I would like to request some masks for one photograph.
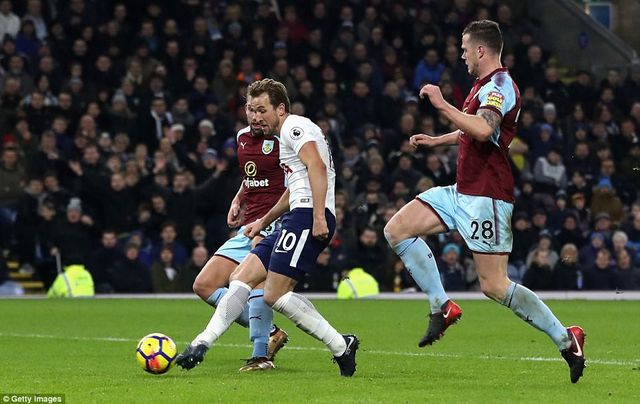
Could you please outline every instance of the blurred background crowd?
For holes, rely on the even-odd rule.
[[[509,269],[512,278],[536,290],[640,289],[640,138],[640,67],[610,70],[602,81],[588,72],[561,65],[537,41],[536,23],[496,0],[415,1],[271,1],[129,0],[0,0],[0,248],[0,278],[6,277],[5,260],[50,285],[56,273],[55,257],[59,254],[63,264],[84,264],[94,277],[97,292],[190,292],[193,280],[206,260],[234,231],[226,226],[227,209],[242,180],[236,157],[235,132],[247,125],[243,107],[247,85],[266,76],[284,82],[292,102],[292,113],[308,116],[322,128],[333,148],[337,174],[337,232],[329,248],[319,256],[318,270],[298,286],[302,290],[333,291],[345,270],[361,266],[387,291],[410,290],[415,284],[384,240],[381,228],[398,209],[427,188],[455,183],[456,147],[412,152],[407,139],[414,133],[440,134],[452,131],[451,124],[415,95],[424,83],[438,84],[447,100],[460,108],[473,82],[460,55],[460,35],[466,23],[490,17],[500,23],[505,43],[503,62],[519,85],[522,101],[518,131],[509,151],[517,187],[513,223],[514,242]],[[476,290],[478,284],[470,253],[458,233],[429,237],[447,290]]]

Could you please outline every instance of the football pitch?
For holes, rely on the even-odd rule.
[[[134,299],[130,300],[10,300],[0,300],[0,396],[10,393],[41,394],[64,394],[66,403],[119,402],[129,403],[284,402],[476,403],[489,402],[640,402],[640,301],[548,301],[550,306],[565,325],[580,324],[587,333],[585,349],[588,366],[582,379],[573,386],[569,380],[568,368],[547,336],[526,325],[507,309],[489,301],[458,301],[464,312],[462,320],[447,331],[445,338],[431,347],[417,348],[417,342],[426,328],[428,304],[423,301],[314,301],[318,308],[340,332],[355,332],[362,340],[357,360],[358,370],[353,378],[342,378],[329,353],[322,344],[298,330],[287,320],[276,314],[276,323],[289,333],[291,342],[277,355],[275,371],[239,373],[238,369],[251,353],[247,330],[235,324],[208,353],[205,362],[189,372],[174,367],[165,375],[146,374],[137,364],[134,356],[137,340],[151,332],[162,332],[175,339],[179,351],[204,327],[212,312],[208,306],[197,300]]]

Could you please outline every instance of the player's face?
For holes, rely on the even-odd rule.
[[[478,76],[478,63],[479,61],[477,51],[477,45],[471,42],[469,34],[465,34],[462,38],[462,46],[461,44],[462,52],[462,58],[467,66],[469,74],[473,76]]]
[[[267,93],[264,93],[250,98],[248,102],[249,108],[253,113],[250,123],[252,128],[257,125],[262,128],[265,135],[276,135],[280,126],[281,116],[284,115],[284,106],[282,105],[276,107],[271,104],[269,97]]]
[[[245,106],[245,110],[247,117],[247,121],[250,126],[251,134],[255,137],[260,137],[264,136],[264,131],[261,125],[254,121],[255,112],[251,105],[251,97],[247,95],[247,102]]]

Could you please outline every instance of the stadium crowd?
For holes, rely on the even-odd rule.
[[[56,274],[55,256],[60,254],[63,264],[84,264],[93,275],[98,292],[187,292],[207,258],[234,232],[225,225],[228,207],[242,180],[235,156],[235,132],[247,124],[243,105],[248,83],[267,76],[284,82],[292,101],[292,112],[310,117],[323,129],[332,146],[337,174],[337,231],[329,249],[319,256],[318,270],[299,285],[302,290],[335,291],[343,271],[359,266],[376,278],[382,290],[399,291],[413,287],[409,274],[384,241],[381,228],[402,205],[429,187],[455,183],[456,148],[412,151],[407,138],[414,133],[449,133],[451,124],[415,95],[424,83],[439,84],[446,99],[460,108],[473,82],[460,55],[460,31],[470,20],[491,18],[500,23],[505,41],[503,60],[520,88],[522,103],[518,131],[509,151],[517,186],[513,225],[514,240],[509,269],[511,278],[535,290],[640,289],[640,68],[613,70],[599,83],[590,72],[564,67],[537,42],[536,24],[495,0],[472,0],[401,2],[381,0],[300,2],[171,0],[132,1],[50,0],[0,1],[0,238],[0,246],[9,260],[15,260],[49,284]],[[440,270],[446,290],[475,290],[478,284],[469,252],[458,233],[429,238],[432,249],[440,255]]]

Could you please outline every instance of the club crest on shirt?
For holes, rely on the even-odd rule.
[[[295,127],[291,129],[290,134],[292,138],[297,139],[304,134],[304,131],[299,127]]]
[[[269,154],[273,151],[274,147],[274,140],[263,140],[262,147],[262,151],[265,155]]]
[[[496,108],[501,109],[504,101],[504,97],[501,93],[492,91],[488,93],[485,105],[487,106],[491,106]]]

